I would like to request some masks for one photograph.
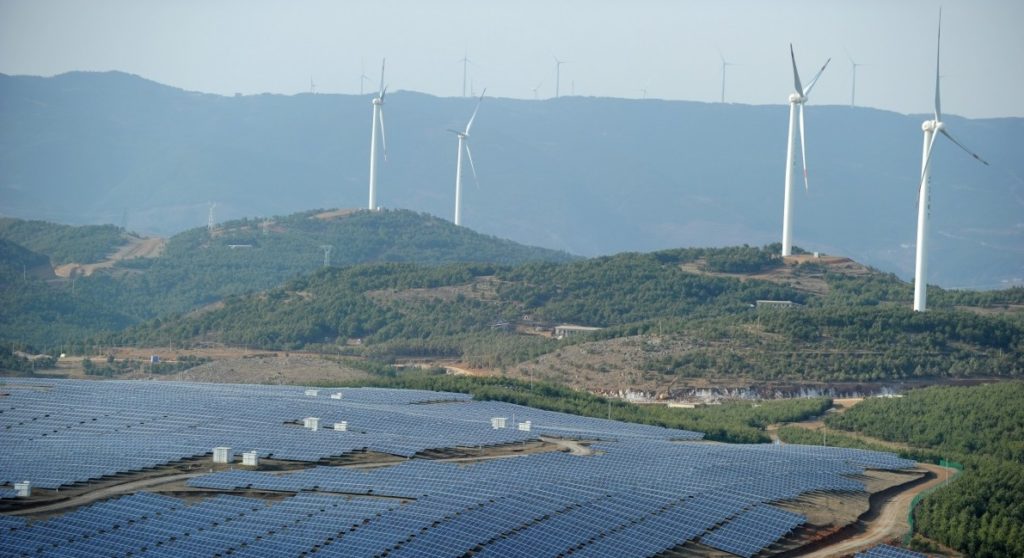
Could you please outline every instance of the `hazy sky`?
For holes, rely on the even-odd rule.
[[[649,98],[718,101],[721,87],[721,55],[737,66],[728,67],[727,101],[757,104],[784,104],[793,86],[787,47],[792,41],[805,83],[829,56],[833,60],[811,97],[812,104],[849,104],[852,66],[846,52],[862,65],[857,72],[857,104],[908,113],[931,111],[937,17],[943,4],[943,111],[970,117],[1024,116],[1024,0],[808,0],[804,1],[674,0],[371,0],[362,1],[192,0],[0,0],[0,73],[50,76],[72,70],[120,70],[185,89],[223,94],[271,92],[289,94],[309,91],[311,77],[318,92],[358,93],[362,66],[375,89],[382,55],[389,59],[386,80],[391,90],[416,90],[442,96],[461,95],[463,53],[476,63],[470,69],[474,89],[494,96],[532,98],[537,85],[540,98],[554,96],[555,56],[567,61],[562,67],[561,94],[640,98],[645,87]]]

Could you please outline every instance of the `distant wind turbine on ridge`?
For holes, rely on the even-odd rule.
[[[462,92],[462,96],[466,98],[467,90],[467,85],[468,65],[472,62],[468,57],[468,53],[466,53],[463,58],[458,61],[463,63],[463,69]]]
[[[560,66],[566,62],[561,60],[556,57],[553,57],[556,64],[556,77],[555,98],[558,98],[560,95]]]
[[[829,58],[807,86],[803,88],[797,69],[792,44],[790,44],[795,90],[789,97],[790,110],[786,162],[782,245],[781,256],[791,256],[792,244],[792,222],[791,205],[795,142],[795,136],[797,120],[797,112],[799,112],[799,127],[805,191],[809,187],[808,183],[804,126],[804,105],[811,91],[830,61]]]
[[[733,66],[737,64],[729,62],[725,59],[721,52],[719,52],[721,61],[721,73],[722,77],[721,84],[721,91],[720,102],[725,103],[726,81],[726,70],[728,66]]]
[[[471,127],[476,117],[486,91],[486,87],[482,93],[471,116],[463,132],[451,129],[447,130],[456,135],[458,139],[457,163],[456,172],[454,222],[455,226],[461,226],[461,206],[462,184],[462,157],[463,151],[465,151],[475,181],[478,184],[477,176],[468,141]]]
[[[360,95],[364,95],[364,85],[366,81],[369,81],[369,77],[365,73],[365,64],[361,59],[361,64],[360,87]]]
[[[540,82],[534,87],[532,89],[534,100],[538,100],[538,92],[539,88],[543,85],[543,82]]]
[[[913,311],[926,312],[927,292],[927,254],[928,222],[930,211],[930,195],[929,191],[930,167],[934,143],[937,136],[936,132],[940,133],[981,163],[988,165],[988,163],[957,140],[949,133],[941,119],[939,60],[941,43],[941,8],[940,8],[937,40],[934,112],[934,119],[922,122],[923,138],[922,166],[918,197],[918,212]]]
[[[380,140],[385,162],[387,158],[386,141],[384,130],[383,106],[386,89],[384,82],[385,59],[382,59],[380,88],[378,94],[372,99],[373,115],[371,133],[369,182],[369,206],[370,211],[378,209],[376,185],[377,181],[377,139],[378,127],[380,132]]]
[[[857,69],[859,66],[863,66],[864,64],[855,62],[847,50],[847,57],[851,65],[852,74],[851,91],[851,97],[850,106],[852,107],[856,106],[855,103],[856,83]]]

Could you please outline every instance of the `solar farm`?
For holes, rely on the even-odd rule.
[[[819,446],[722,444],[702,441],[701,433],[568,415],[498,402],[475,401],[465,394],[364,388],[318,389],[296,387],[134,381],[6,380],[0,389],[0,556],[481,556],[772,556],[815,544],[846,525],[836,523],[836,508],[850,507],[848,522],[867,509],[869,494],[917,480],[921,475],[914,462],[885,453]]]

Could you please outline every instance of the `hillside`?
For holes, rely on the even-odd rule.
[[[79,224],[117,223],[144,234],[170,235],[205,224],[210,201],[226,219],[296,212],[311,207],[365,207],[370,96],[308,94],[224,97],[183,91],[121,73],[68,73],[51,78],[0,76],[0,191],[6,215]],[[541,101],[486,98],[474,128],[474,155],[481,186],[465,188],[463,218],[468,226],[486,234],[589,256],[687,246],[758,245],[779,240],[787,107],[649,100],[565,97]],[[794,197],[794,241],[810,250],[842,255],[910,280],[913,264],[921,118],[867,108],[809,105],[806,111],[811,189]],[[930,283],[950,288],[1003,288],[1024,281],[1024,229],[1019,226],[1024,203],[1024,161],[1018,154],[1024,141],[1024,118],[969,120],[950,115],[946,119],[958,138],[992,163],[983,167],[948,143],[940,143],[934,160]],[[454,145],[446,129],[461,125],[472,110],[472,101],[399,91],[387,96],[388,160],[380,169],[380,202],[385,207],[406,208],[449,218],[453,207]]]
[[[408,264],[369,265],[322,271],[261,294],[231,299],[222,307],[203,314],[149,323],[108,339],[107,343],[144,345],[222,343],[277,349],[317,348],[389,362],[398,359],[449,359],[507,374],[594,389],[641,389],[666,393],[682,378],[805,381],[863,381],[1024,375],[1024,312],[1024,289],[978,293],[932,290],[933,311],[921,314],[909,311],[910,287],[895,278],[857,268],[857,273],[813,263],[791,266],[773,254],[777,246],[761,248],[671,250],[649,254],[628,254],[567,263],[530,263],[517,266],[457,265],[429,268]],[[559,340],[546,333],[558,324],[574,324],[604,328],[591,334]],[[800,305],[789,309],[754,308],[757,300],[789,300]],[[797,288],[809,280],[825,284],[824,295]],[[725,270],[747,270],[748,277],[718,277]],[[775,282],[751,276],[775,276]],[[702,272],[686,271],[695,264]]]
[[[530,247],[477,233],[430,216],[404,211],[338,213],[312,211],[269,219],[232,221],[219,224],[212,233],[205,228],[188,230],[169,239],[159,255],[119,260],[105,267],[88,267],[92,274],[61,282],[27,278],[0,288],[2,339],[49,347],[154,318],[171,316],[221,303],[225,298],[270,288],[284,281],[324,267],[323,245],[331,245],[330,265],[345,266],[368,262],[413,262],[423,265],[469,262],[510,264],[531,261],[568,261],[574,257],[564,253]],[[96,227],[72,227],[36,222],[30,224],[44,239],[58,232],[74,236],[77,229],[86,238]],[[27,255],[8,242],[11,249],[2,251],[3,266],[19,273]],[[25,228],[24,222],[12,221],[11,229]],[[110,242],[107,250],[115,250],[116,243]],[[123,241],[123,233],[111,236]],[[110,254],[92,256],[94,261]]]

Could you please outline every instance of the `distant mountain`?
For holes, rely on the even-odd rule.
[[[231,297],[274,287],[287,280],[318,270],[325,265],[324,246],[330,246],[329,265],[342,266],[372,262],[409,262],[427,266],[456,263],[513,264],[528,262],[563,262],[579,259],[563,252],[525,246],[472,231],[431,216],[403,210],[363,211],[349,212],[309,212],[258,220],[235,220],[219,224],[212,232],[203,227],[186,231],[169,239],[161,249],[149,251],[146,257],[132,257],[133,252],[119,250],[113,258],[95,265],[76,267],[71,280],[43,280],[48,276],[32,270],[58,260],[50,254],[39,255],[5,239],[4,235],[34,230],[38,246],[53,244],[48,239],[77,236],[90,241],[72,245],[92,249],[109,236],[106,227],[79,227],[13,220],[0,221],[0,307],[0,340],[24,342],[41,347],[111,329],[117,330],[140,321],[195,310]],[[144,240],[118,231],[114,238],[130,246]],[[54,251],[68,254],[66,245],[54,244]],[[79,249],[78,254],[93,254],[91,250]],[[113,251],[119,244],[111,242],[107,250]]]
[[[51,78],[0,76],[0,208],[6,215],[71,223],[122,223],[139,232],[168,234],[205,224],[208,202],[216,202],[219,219],[288,213],[314,207],[364,207],[367,200],[370,96],[309,94],[224,97],[183,91],[123,73],[68,73]],[[542,101],[485,98],[474,127],[473,152],[481,186],[465,188],[463,218],[467,226],[484,233],[588,256],[686,246],[760,245],[780,239],[787,107],[671,101],[565,97]],[[848,256],[908,279],[912,277],[922,119],[875,109],[809,105],[806,109],[810,189],[796,193],[793,241],[807,249]],[[949,287],[995,288],[1024,282],[1024,118],[969,120],[949,115],[945,120],[958,138],[992,163],[984,167],[944,140],[938,143],[933,172],[931,283]],[[453,205],[455,140],[444,130],[464,125],[474,101],[398,91],[388,96],[385,108],[389,154],[380,171],[379,200],[384,207],[407,208],[449,218]]]

